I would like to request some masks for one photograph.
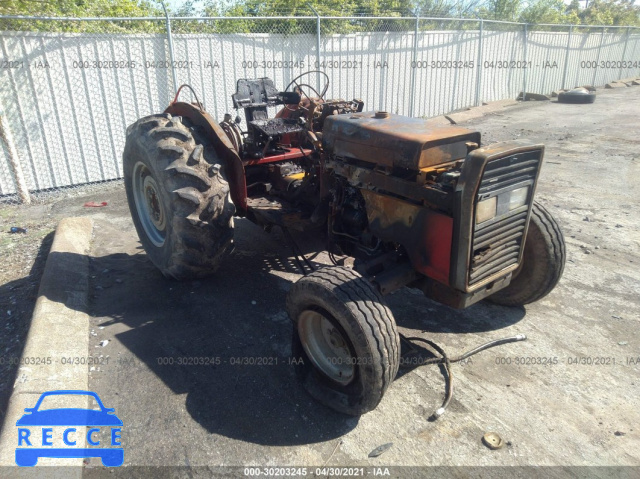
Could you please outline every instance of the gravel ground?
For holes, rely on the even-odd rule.
[[[29,328],[41,277],[57,224],[63,217],[72,216],[95,215],[102,216],[106,212],[97,212],[91,208],[83,208],[84,202],[100,200],[109,202],[109,209],[113,209],[113,197],[120,197],[122,193],[122,185],[117,183],[105,186],[85,187],[58,194],[57,199],[49,197],[36,198],[34,204],[28,206],[16,205],[0,205],[0,305],[0,403],[0,417],[4,417],[7,405],[15,379],[15,375]],[[26,229],[27,233],[10,233],[12,226]]]

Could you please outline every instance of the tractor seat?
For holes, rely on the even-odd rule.
[[[298,104],[301,100],[300,94],[296,92],[279,92],[271,79],[265,77],[253,80],[245,79],[239,79],[237,82],[237,92],[231,96],[235,108],[251,109],[262,108],[266,111],[266,107],[287,104]]]
[[[296,92],[279,92],[270,78],[250,79],[241,79],[237,81],[237,92],[231,96],[235,109],[243,108],[245,112],[246,123],[265,135],[271,137],[304,131],[303,127],[294,119],[268,117],[267,107],[289,104],[298,104],[301,100],[300,94]]]
[[[282,118],[274,118],[270,119],[251,120],[250,124],[264,134],[270,137],[292,133],[296,133],[304,131],[304,128],[300,125],[296,119]]]

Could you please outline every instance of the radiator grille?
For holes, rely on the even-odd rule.
[[[540,165],[541,150],[516,154],[490,161],[486,167],[478,191],[477,201],[497,196],[497,214],[494,219],[478,224],[474,224],[468,283],[472,285],[498,274],[503,270],[517,263],[523,246],[523,238],[533,196],[533,189]],[[509,192],[524,186],[529,186],[527,203],[523,206],[508,211]]]

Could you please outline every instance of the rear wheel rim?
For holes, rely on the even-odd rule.
[[[319,371],[330,379],[342,385],[348,385],[355,377],[355,359],[351,353],[347,339],[329,318],[314,310],[305,310],[300,314],[298,322],[298,333],[304,350],[312,363]]]
[[[157,182],[153,177],[150,171],[144,163],[139,162],[134,166],[133,175],[133,192],[134,200],[139,219],[145,232],[147,237],[156,247],[160,247],[164,244],[166,236],[166,213],[159,193],[160,189]]]

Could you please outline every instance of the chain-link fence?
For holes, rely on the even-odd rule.
[[[484,102],[516,97],[521,93],[542,93],[582,85],[602,85],[612,80],[640,76],[640,29],[629,27],[591,27],[564,25],[530,25],[484,20],[384,17],[304,17],[136,18],[84,19],[0,17],[0,111],[2,136],[0,154],[0,201],[16,202],[45,197],[57,192],[70,193],[82,185],[102,184],[122,178],[121,156],[127,126],[143,116],[162,111],[173,97],[179,84],[190,83],[207,109],[219,120],[232,109],[231,98],[238,78],[271,77],[282,90],[300,73],[316,70],[325,72],[330,80],[327,98],[364,99],[365,108],[421,117],[431,117]],[[320,91],[323,76],[312,74],[307,81]]]

